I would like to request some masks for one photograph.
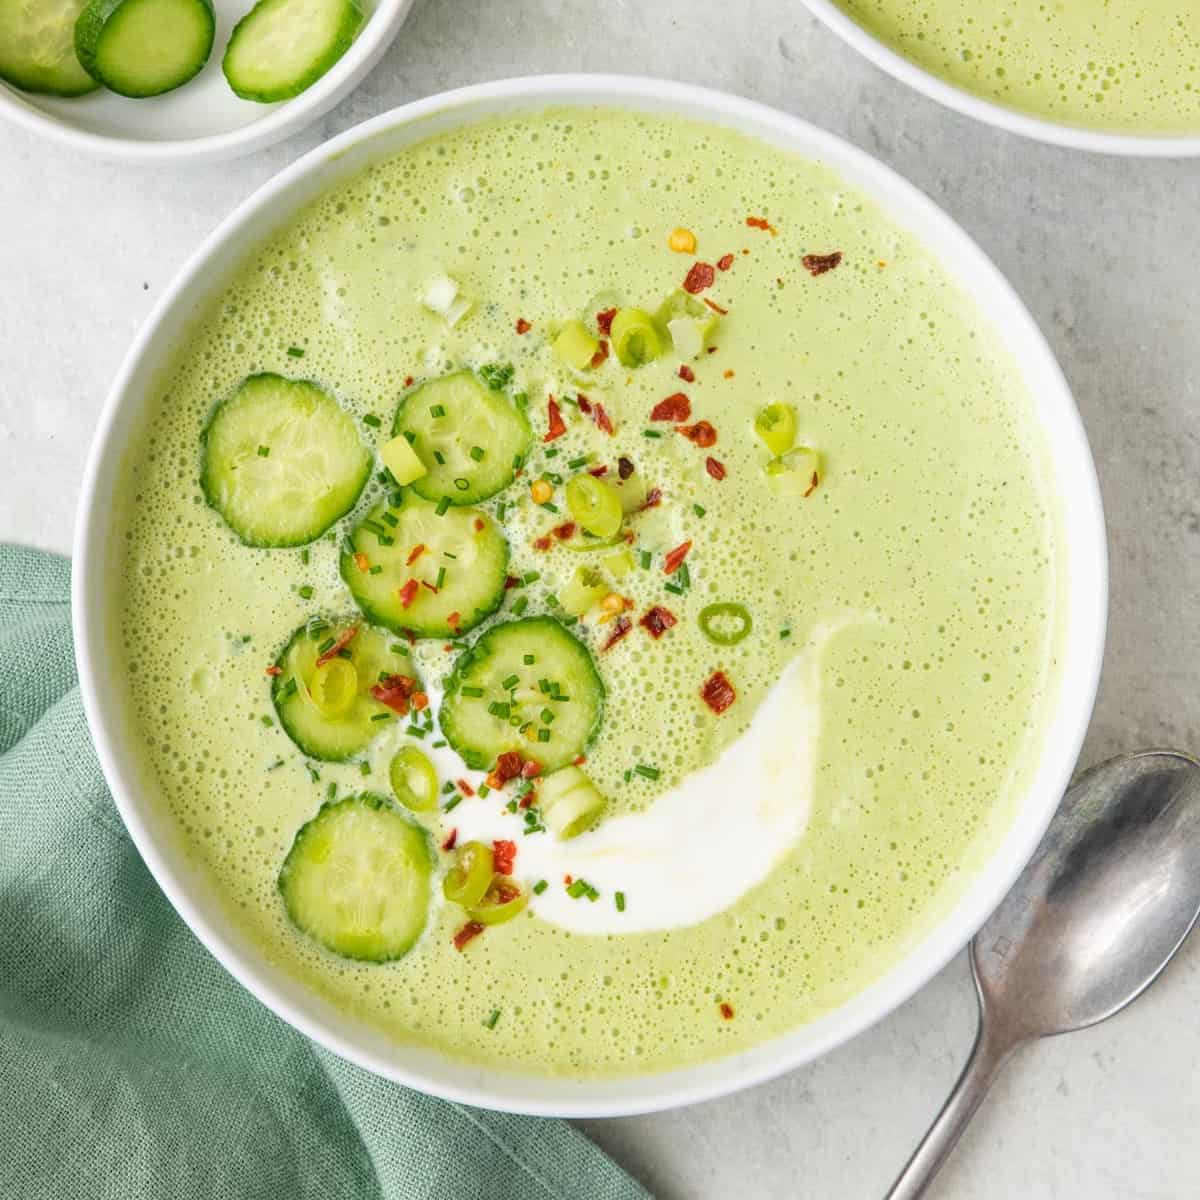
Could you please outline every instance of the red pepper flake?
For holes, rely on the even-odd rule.
[[[575,399],[582,414],[590,417],[601,431],[610,435],[614,433],[614,428],[603,405],[599,402],[591,403],[586,396],[579,394]]]
[[[421,585],[428,589],[428,590],[434,594],[438,593],[439,589],[436,585],[423,580],[422,579]]]
[[[417,691],[412,694],[411,700],[412,706],[416,711],[422,711],[429,706],[429,699],[426,693],[421,691]]]
[[[461,615],[457,610],[450,613],[447,617],[447,623],[457,634],[458,630],[457,628],[461,622]]]
[[[677,618],[665,607],[655,605],[640,619],[639,624],[656,640],[677,623]]]
[[[502,875],[511,875],[517,850],[516,843],[510,840],[493,840],[493,865],[496,872]]]
[[[586,396],[582,394],[577,394],[576,398],[576,402],[580,410],[585,415],[592,416],[592,407],[590,402]]]
[[[730,1020],[734,1018],[734,1008],[727,1002],[722,1002],[718,1008],[723,1019]]]
[[[353,556],[354,561],[356,566],[360,571],[365,573],[369,570],[370,564],[368,557],[365,553],[360,552],[356,552]]]
[[[812,475],[810,485],[804,493],[802,498],[806,498],[814,492],[818,486],[819,482],[819,477],[818,472],[814,471]]]
[[[358,632],[358,626],[352,626],[337,637],[331,647],[316,659],[316,666],[321,666],[335,657],[351,642]]]
[[[733,369],[727,369],[723,372],[723,376],[726,380],[734,377],[735,373]]]
[[[627,458],[623,456],[618,458],[618,474],[620,479],[624,481],[630,478],[634,472],[634,464]]]
[[[419,543],[413,547],[406,559],[406,565],[409,566],[413,565],[427,549],[424,543]]]
[[[444,652],[451,652],[454,648],[453,644],[449,643],[444,643],[442,648]]]
[[[617,312],[617,308],[613,307],[596,313],[596,322],[600,332],[607,337],[611,335],[611,328],[613,320]]]
[[[749,216],[746,219],[746,225],[753,228],[768,232],[774,237],[778,231],[764,218]]]
[[[731,253],[727,253],[718,260],[717,265],[718,269],[724,272],[729,270],[732,266],[734,262],[734,255]]]
[[[729,310],[725,308],[706,297],[703,297],[703,303],[705,304],[713,311],[721,315],[727,315]]]
[[[489,787],[497,790],[503,788],[508,781],[517,777],[521,774],[523,763],[520,753],[515,751],[504,752],[499,756],[493,769],[487,776],[486,781]]]
[[[588,474],[598,478],[607,474],[609,469],[607,465],[596,465],[588,468]]]
[[[457,950],[462,951],[467,944],[476,937],[484,932],[484,925],[476,921],[469,921],[453,936],[453,944]]]
[[[414,377],[410,375],[405,378],[404,383],[404,387],[408,388],[412,386],[414,382]]]
[[[726,469],[720,461],[709,455],[706,459],[705,467],[708,474],[715,480],[720,481],[726,477]]]
[[[398,591],[399,598],[404,609],[409,608],[415,599],[419,590],[419,584],[417,580],[413,579],[409,579]]]
[[[701,420],[691,425],[680,425],[676,427],[677,432],[685,437],[694,444],[701,448],[711,447],[717,440],[717,432],[714,426],[706,420]]]
[[[519,318],[516,323],[516,331],[518,335],[523,335],[530,331],[532,324],[523,318]]]
[[[473,526],[476,532],[482,532],[485,528],[485,522],[481,517],[476,517],[473,522]]]
[[[719,350],[717,346],[709,346],[706,351],[710,355],[715,353]]]
[[[533,761],[528,761],[522,767],[520,773],[523,778],[528,779],[534,778],[541,774],[542,767],[540,763]]]
[[[664,561],[664,574],[671,575],[676,571],[686,558],[693,544],[691,540],[687,540],[666,554]]]
[[[841,251],[836,251],[825,255],[807,254],[802,257],[802,263],[812,276],[816,277],[837,267],[842,261],[843,255]]]
[[[695,374],[691,367],[683,363],[678,370],[678,376],[685,381],[690,383],[695,381]]]
[[[584,764],[587,760],[585,755],[581,754],[577,755],[573,761],[573,765],[580,766]]]
[[[659,506],[662,501],[663,495],[660,488],[655,487],[649,490],[640,511],[644,511]]]
[[[549,425],[547,433],[543,437],[543,442],[550,442],[566,433],[566,425],[562,418],[560,408],[552,395],[548,399],[548,419]]]
[[[552,532],[561,542],[570,539],[575,533],[577,528],[575,522],[565,522],[553,528]]]
[[[651,411],[650,417],[651,421],[666,421],[674,423],[687,421],[691,414],[691,408],[689,399],[683,392],[677,392],[658,402]]]
[[[609,356],[609,346],[607,340],[601,339],[598,348],[590,361],[590,365],[591,369],[595,369],[602,365]]]
[[[713,284],[715,280],[715,268],[710,264],[698,261],[694,263],[683,283],[683,287],[689,294],[697,294]]]
[[[736,698],[736,692],[727,677],[718,669],[705,682],[700,690],[700,696],[712,712],[719,715],[728,709]]]
[[[475,796],[475,791],[468,781],[464,779],[460,779],[456,781],[458,788],[464,797],[470,798]]]
[[[542,551],[546,551],[550,549],[552,543],[550,537],[546,536],[541,536],[534,540],[533,545],[536,550]]]
[[[441,844],[441,849],[446,852],[453,850],[457,841],[457,828],[453,828]]]
[[[632,624],[627,617],[621,616],[617,620],[609,637],[602,647],[602,651],[608,651],[626,636],[632,630]]]
[[[521,580],[519,577],[511,575],[507,575],[504,584],[505,590],[511,590],[516,588],[521,584]]]
[[[282,674],[282,668],[277,665],[270,665],[265,670],[266,675],[273,677],[278,676]]]
[[[518,803],[518,808],[523,810],[532,806],[536,798],[536,794],[531,787],[521,798]]]
[[[407,714],[416,684],[415,680],[406,676],[393,674],[371,686],[370,693],[377,701],[401,715]]]
[[[563,882],[565,886],[569,886],[573,882],[573,878],[571,874],[564,874],[563,878]]]

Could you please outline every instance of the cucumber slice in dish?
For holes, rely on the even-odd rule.
[[[230,87],[242,99],[265,103],[280,101],[300,94],[330,69],[351,46],[365,18],[357,0],[262,0],[236,24],[223,58],[223,70]]]
[[[82,12],[75,27],[75,50],[80,62],[91,76],[114,92],[133,98],[153,97],[175,89],[192,79],[209,59],[215,35],[215,18],[210,0],[92,0]]]
[[[552,617],[533,617],[499,624],[486,631],[457,661],[446,688],[439,715],[442,733],[471,769],[490,770],[502,753],[516,751],[548,772],[567,766],[585,750],[601,723],[605,690],[589,650]]]
[[[353,419],[326,393],[313,382],[289,380],[271,372],[248,377],[214,412],[204,432],[201,483],[206,498],[247,546],[286,547],[305,544],[320,536],[355,504],[372,469],[372,456],[360,439]]]
[[[359,620],[333,622],[317,619],[297,629],[274,664],[279,670],[272,683],[272,700],[282,728],[305,755],[323,761],[342,761],[360,752],[395,719],[407,712],[411,695],[422,690],[421,681],[406,650],[394,637]]]
[[[374,507],[352,532],[353,553],[347,547],[341,557],[341,574],[359,607],[371,622],[395,631],[424,637],[457,635],[469,631],[497,609],[504,597],[509,547],[494,520],[481,510],[430,504],[409,492],[398,509],[385,502]]]
[[[78,96],[94,90],[99,85],[80,63],[75,51],[75,25],[88,0],[0,0],[0,78],[25,91],[68,97]]]
[[[420,937],[427,920],[435,859],[428,834],[388,799],[371,793],[324,804],[315,817],[300,828],[280,871],[278,885],[289,918],[297,928],[334,953],[346,958],[383,963],[402,957]]]
[[[487,388],[471,371],[462,371],[419,385],[401,401],[394,421],[393,434],[405,436],[427,470],[410,485],[420,496],[435,502],[445,497],[454,505],[475,504],[492,496],[510,485],[530,446],[532,431],[527,417],[504,392]]]

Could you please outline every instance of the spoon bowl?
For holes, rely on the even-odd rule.
[[[1200,762],[1178,751],[1149,751],[1112,759],[1081,774],[1069,789],[1036,853],[1008,895],[971,942],[971,960],[980,1006],[980,1026],[970,1058],[947,1103],[889,1193],[888,1200],[914,1200],[922,1196],[982,1100],[997,1071],[1016,1047],[1031,1039],[1083,1029],[1114,1015],[1147,989],[1178,950],[1200,916]]]

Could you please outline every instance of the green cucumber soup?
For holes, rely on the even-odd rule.
[[[996,336],[933,255],[830,169],[718,127],[616,110],[561,108],[470,125],[413,146],[335,187],[249,256],[182,343],[124,473],[121,646],[126,704],[150,775],[187,851],[224,900],[224,919],[341,1010],[396,1039],[484,1065],[583,1078],[677,1068],[741,1050],[826,1014],[884,973],[951,908],[1008,828],[1037,760],[1058,645],[1062,572],[1052,476],[1029,394]]]
[[[840,7],[873,36],[929,72],[980,97],[1034,116],[1066,124],[1124,133],[1194,133],[1200,129],[1200,10],[1192,0],[1002,0],[836,0]]]

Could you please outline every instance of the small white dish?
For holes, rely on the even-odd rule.
[[[951,109],[997,128],[1051,144],[1098,153],[1136,157],[1200,157],[1200,133],[1158,135],[1109,132],[1050,121],[992,102],[934,75],[880,41],[855,21],[833,0],[803,0],[811,12],[844,41],[881,69],[908,86]]]
[[[236,157],[274,143],[310,124],[351,91],[382,57],[406,19],[414,0],[376,0],[353,44],[326,74],[295,98],[272,105],[241,100],[230,90],[220,63],[233,26],[252,8],[255,0],[214,0],[216,35],[211,56],[202,71],[184,86],[158,97],[132,100],[101,88],[82,97],[64,98],[24,92],[0,80],[0,116],[75,150],[112,160],[148,164],[216,161]]]
[[[879,1020],[922,986],[963,947],[1012,886],[1042,837],[1074,770],[1098,685],[1107,614],[1107,554],[1100,494],[1086,437],[1067,383],[1031,316],[1006,280],[968,235],[919,190],[863,151],[788,114],[740,98],[693,86],[651,79],[583,74],[502,80],[429,97],[367,121],[308,153],[255,192],[204,241],[163,294],[124,359],[104,407],[85,470],[75,532],[72,583],[74,638],[83,702],[101,766],[131,837],[166,896],[208,949],[254,996],[307,1036],[362,1068],[427,1093],[477,1106],[542,1115],[599,1117],[650,1111],[707,1100],[761,1082],[822,1055]],[[180,843],[112,687],[124,668],[115,636],[122,541],[111,514],[124,463],[182,340],[247,256],[324,192],[390,154],[444,131],[504,114],[542,110],[559,105],[602,106],[678,115],[728,128],[832,167],[923,243],[974,302],[1022,374],[1044,433],[1061,513],[1064,584],[1057,621],[1061,631],[1060,674],[1033,779],[1016,803],[1012,824],[949,911],[905,946],[896,964],[863,990],[823,1017],[733,1056],[661,1073],[597,1079],[530,1075],[472,1064],[396,1040],[340,1009],[269,959],[251,937],[228,919],[210,878]]]

